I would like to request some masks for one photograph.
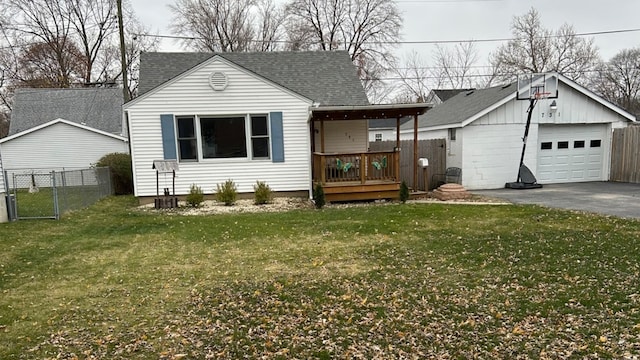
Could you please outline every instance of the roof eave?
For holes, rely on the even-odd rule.
[[[28,129],[7,137],[0,139],[0,144],[15,139],[58,123],[62,123],[65,124],[96,133],[126,142],[128,142],[128,139],[124,137],[87,126],[63,119],[59,118],[45,123],[35,127]]]
[[[309,109],[312,120],[353,120],[360,119],[364,120],[398,118],[421,115],[430,109],[432,105],[422,104],[378,104],[376,105],[359,105],[337,106],[326,106],[310,107]]]

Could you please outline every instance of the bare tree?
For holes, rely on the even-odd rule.
[[[80,50],[75,46],[73,42],[65,40],[55,40],[57,45],[53,45],[46,43],[37,43],[29,45],[21,52],[18,58],[18,69],[14,80],[18,81],[17,86],[31,87],[36,88],[69,88],[72,84],[81,80],[86,71],[84,57]],[[51,48],[61,46],[60,43],[64,46],[59,53],[55,52],[50,52]]]
[[[437,86],[453,89],[457,89],[477,87],[477,83],[479,75],[477,68],[473,68],[479,59],[478,51],[474,43],[470,42],[456,44],[452,49],[437,44],[433,58],[435,64],[433,74],[437,82]]]
[[[512,23],[512,31],[513,39],[500,47],[491,56],[490,60],[493,66],[497,68],[503,79],[510,80],[522,73],[534,73],[554,71],[561,73],[571,79],[578,80],[594,69],[600,58],[592,37],[588,39],[577,37],[574,28],[570,25],[564,24],[555,32],[542,26],[540,14],[532,7],[527,13],[521,16],[515,16]]]
[[[276,49],[280,39],[284,18],[283,10],[275,5],[272,0],[177,0],[176,4],[170,6],[174,16],[172,28],[177,34],[187,37],[183,41],[184,46],[198,51],[225,52],[252,51],[270,51]]]
[[[99,57],[103,51],[116,34],[118,29],[115,2],[112,0],[68,0],[70,9],[70,20],[74,29],[73,33],[79,43],[84,56],[85,66],[84,83],[90,83],[106,70],[104,68],[98,69],[94,69],[94,64],[99,61]]]
[[[8,135],[9,131],[9,124],[10,126],[8,112],[4,111],[0,111],[0,138],[6,137]]]
[[[392,51],[400,37],[402,19],[396,4],[393,0],[292,0],[287,7],[289,14],[287,30],[290,38],[297,49],[336,50],[340,49],[347,50],[358,69],[360,77],[370,89],[380,85],[376,80],[386,73],[395,61],[395,57]]]
[[[432,76],[431,72],[423,58],[414,50],[401,60],[400,66],[394,69],[395,76],[399,78],[399,88],[393,101],[395,103],[402,103],[423,102],[426,100],[430,90],[428,84]]]
[[[284,36],[284,24],[286,17],[286,13],[282,7],[278,7],[272,0],[261,0],[257,5],[259,25],[256,32],[256,40],[252,47],[253,50],[258,51],[271,51],[281,49]]]
[[[129,78],[129,93],[131,100],[137,96],[139,80],[140,64],[140,54],[143,52],[154,51],[157,49],[159,41],[157,37],[137,36],[133,34],[147,34],[149,30],[139,23],[135,22],[129,26],[126,43],[127,74]],[[118,76],[122,75],[120,70]]]
[[[606,63],[601,64],[592,81],[592,86],[606,99],[622,107],[635,114],[640,114],[640,48],[634,48],[622,50]]]
[[[55,62],[55,70],[62,78],[53,82],[57,84],[69,84],[70,78],[63,78],[72,73],[70,61],[75,61],[66,53],[74,47],[73,40],[70,35],[72,31],[71,14],[71,4],[60,0],[6,0],[1,11],[11,14],[10,21],[5,25],[13,35],[17,42],[26,49],[22,57],[22,64],[30,64],[26,60],[30,58],[40,64]]]

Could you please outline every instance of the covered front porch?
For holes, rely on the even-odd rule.
[[[400,118],[411,116],[417,125],[418,116],[426,112],[431,107],[424,104],[395,104],[388,105],[319,107],[311,109],[311,122],[313,183],[322,185],[327,201],[343,201],[385,199],[394,199],[398,197],[400,186]],[[369,151],[367,122],[372,119],[396,119],[396,148],[390,151]],[[415,164],[417,163],[417,149],[414,149]],[[414,165],[414,174],[417,179],[417,165]]]

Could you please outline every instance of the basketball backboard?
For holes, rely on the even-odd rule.
[[[556,73],[532,73],[528,74],[523,74],[518,76],[517,91],[517,100],[530,100],[534,99],[536,100],[554,98],[558,98],[558,77]]]

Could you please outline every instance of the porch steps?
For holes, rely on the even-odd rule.
[[[331,202],[366,200],[389,199],[397,199],[399,195],[400,183],[392,182],[380,182],[382,183],[364,184],[359,183],[355,184],[340,183],[338,184],[326,184],[323,186],[326,201]]]

